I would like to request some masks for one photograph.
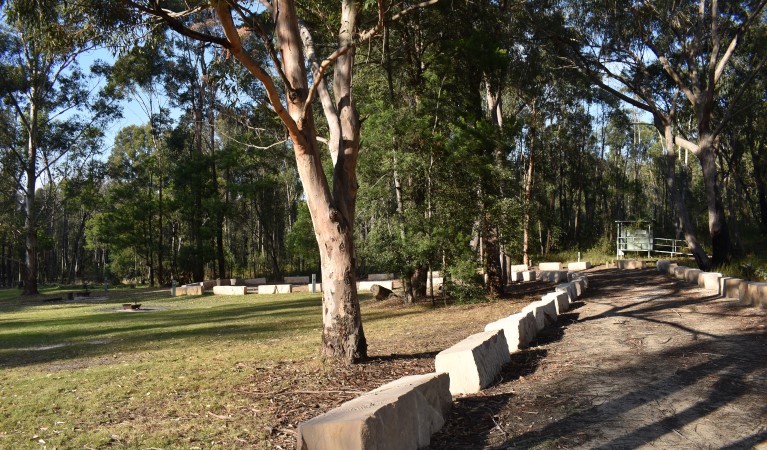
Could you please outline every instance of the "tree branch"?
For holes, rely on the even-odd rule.
[[[199,7],[180,13],[173,13],[168,10],[160,8],[156,1],[152,1],[153,7],[147,7],[132,0],[121,0],[127,5],[145,14],[161,18],[167,24],[175,31],[183,35],[198,41],[216,44],[228,49],[231,46],[228,40],[220,37],[211,35],[193,30],[185,26],[177,17],[182,17],[198,10],[203,10]]]
[[[758,17],[767,4],[767,0],[762,0],[756,7],[756,9],[748,19],[739,27],[738,31],[730,42],[726,51],[716,66],[713,78],[715,84],[720,79],[726,65],[731,58],[738,45],[740,40],[757,16]]]

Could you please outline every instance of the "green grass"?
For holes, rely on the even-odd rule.
[[[167,292],[137,289],[127,293],[109,291],[110,299],[92,298],[80,301],[44,301],[45,296],[20,298],[1,290],[0,305],[0,448],[219,448],[267,448],[271,427],[276,421],[267,396],[247,395],[255,390],[296,389],[272,367],[299,368],[307,372],[324,370],[318,357],[321,335],[321,300],[317,294],[177,297],[172,299]],[[508,301],[478,305],[431,308],[427,305],[388,307],[362,295],[363,319],[370,350],[375,354],[432,352],[441,350],[469,334],[480,331],[483,323],[505,316],[520,306]],[[133,294],[148,312],[123,312],[120,305],[129,301]],[[104,295],[94,290],[92,296]]]

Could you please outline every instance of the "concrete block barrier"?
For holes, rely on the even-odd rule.
[[[510,362],[510,353],[503,330],[491,330],[472,335],[436,355],[435,362],[435,369],[437,373],[447,372],[450,376],[450,391],[452,395],[475,393],[488,386],[492,383],[503,366]]]
[[[554,299],[554,303],[556,308],[556,314],[561,315],[568,311],[570,303],[569,300],[569,295],[565,292],[553,292],[543,296],[542,300]]]
[[[511,354],[526,346],[534,338],[537,333],[537,327],[533,313],[528,311],[527,313],[517,313],[490,323],[486,325],[484,331],[503,330],[506,341]]]
[[[535,281],[536,279],[536,272],[534,271],[523,271],[522,274],[523,281]]]
[[[535,318],[536,322],[537,331],[541,331],[549,324],[556,322],[557,316],[555,303],[553,299],[549,299],[545,300],[540,300],[529,304],[524,307],[521,312],[525,313],[532,312]]]
[[[718,293],[720,297],[727,298],[739,299],[739,293],[741,284],[745,282],[741,279],[732,277],[723,277],[719,279],[719,286]]]
[[[315,292],[322,292],[322,283],[317,282],[314,286]],[[312,291],[312,285],[310,282],[307,286],[307,291],[311,293]]]
[[[750,281],[748,282],[741,282],[739,290],[739,304],[746,306],[752,306],[759,307],[763,309],[767,309],[767,282],[758,282]]]
[[[228,285],[230,286],[213,286],[213,295],[245,295],[247,286],[234,286]]]
[[[393,291],[393,281],[360,281],[358,284],[358,291],[370,291],[371,287],[375,284]]]
[[[509,278],[510,283],[511,282],[519,282],[523,281],[523,279],[522,272],[511,271]]]
[[[656,269],[657,267],[658,272],[664,273],[668,273],[668,270],[671,263],[669,260],[658,260],[656,264]]]
[[[564,270],[557,270],[555,271],[541,271],[539,277],[540,281],[560,283],[568,281],[568,272]]]
[[[529,266],[525,264],[520,264],[518,265],[511,265],[510,270],[512,272],[522,272],[527,271],[529,270]]]
[[[452,400],[449,388],[449,375],[432,373],[430,374],[406,376],[387,384],[345,403],[331,411],[299,424],[297,432],[297,448],[304,450],[374,449],[415,449],[427,446],[430,442],[431,435],[441,428],[452,405]]]
[[[568,299],[570,303],[576,302],[578,297],[577,293],[577,289],[574,282],[570,282],[568,283],[560,284],[555,287],[555,292],[564,292],[568,294]]]
[[[690,284],[698,286],[698,281],[699,275],[703,273],[703,271],[699,269],[690,268],[684,272],[684,281]]]
[[[634,260],[616,260],[616,267],[619,269],[646,269],[646,261]]]
[[[311,282],[311,280],[309,276],[288,276],[283,278],[284,283],[289,284],[307,284]]]
[[[684,280],[685,278],[686,271],[690,269],[689,267],[685,266],[678,266],[674,268],[674,276],[675,278],[680,280]]]
[[[254,278],[246,279],[244,280],[244,284],[248,286],[256,286],[262,284],[266,284],[267,280],[263,277],[261,278]]]
[[[199,285],[187,285],[185,289],[186,289],[186,295],[201,295],[204,293],[204,289],[202,285],[198,284]]]
[[[538,265],[540,271],[561,271],[562,269],[562,263],[560,262],[543,262]]]
[[[569,271],[578,271],[587,270],[591,268],[592,267],[591,263],[587,261],[582,261],[584,262],[573,262],[569,263],[567,267]]]
[[[292,285],[288,284],[280,284],[276,285],[262,285],[258,286],[258,294],[286,294],[292,292]]]
[[[667,270],[666,274],[673,277],[675,274],[676,269],[678,266],[678,264],[674,263],[670,263]]]
[[[705,289],[709,290],[718,291],[719,287],[719,280],[722,276],[722,274],[717,272],[701,272],[698,277],[698,286]]]
[[[367,278],[368,281],[380,281],[393,280],[394,278],[394,274],[392,273],[384,273],[382,274],[369,274]]]
[[[187,286],[177,286],[175,290],[175,296],[182,296],[187,295]],[[173,293],[173,290],[171,290],[171,293]]]

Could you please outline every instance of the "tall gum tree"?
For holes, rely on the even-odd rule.
[[[341,0],[337,49],[323,61],[316,56],[309,28],[299,19],[294,0],[262,1],[255,10],[248,10],[250,2],[224,1],[199,2],[189,9],[166,9],[154,1],[143,2],[123,0],[123,4],[141,13],[162,19],[171,29],[188,37],[221,46],[258,80],[264,89],[267,100],[289,134],[313,224],[321,258],[323,297],[322,313],[323,319],[322,356],[349,362],[367,357],[367,349],[356,288],[356,262],[353,235],[357,188],[356,168],[360,138],[360,122],[352,90],[352,78],[356,46],[378,34],[387,23],[437,0],[431,0],[403,10],[387,19],[383,3],[378,3],[376,25],[365,31],[359,32],[359,4],[351,0]],[[312,106],[316,97],[320,100],[329,131],[327,142],[333,165],[332,188],[324,172]],[[214,32],[201,32],[187,25],[189,16],[208,10],[214,11],[218,27]],[[332,96],[324,77],[333,65]],[[264,54],[268,55],[269,65],[260,63]],[[272,37],[267,31],[271,27],[275,30]],[[270,21],[269,28],[263,23],[266,19]],[[258,43],[253,47],[253,37]]]

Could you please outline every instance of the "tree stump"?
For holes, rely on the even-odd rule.
[[[370,289],[371,292],[374,296],[376,300],[383,300],[389,297],[392,293],[392,291],[384,287],[377,284],[373,284]]]

